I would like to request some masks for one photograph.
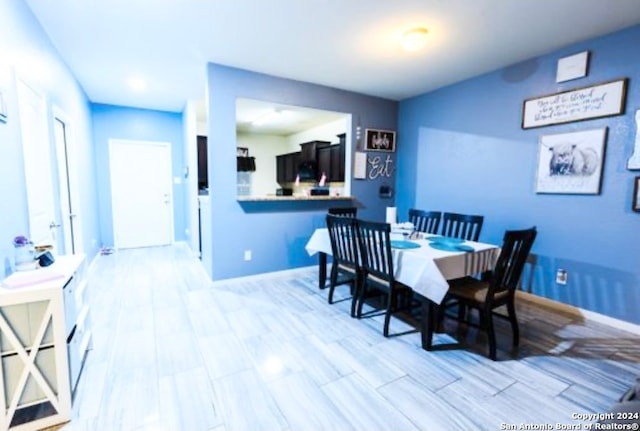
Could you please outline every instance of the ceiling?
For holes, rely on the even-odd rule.
[[[238,98],[236,102],[236,131],[253,134],[288,135],[309,130],[315,127],[344,119],[347,114],[343,113],[273,103],[249,99]]]
[[[546,53],[570,44],[640,23],[639,0],[328,0],[57,0],[25,0],[92,102],[179,112],[183,110],[187,100],[204,100],[206,89],[206,63],[211,62],[396,100],[407,98]],[[415,25],[429,28],[427,49],[412,53],[402,52],[399,43],[402,33]],[[126,83],[133,76],[147,81],[145,91],[134,91]]]

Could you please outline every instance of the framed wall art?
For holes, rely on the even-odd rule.
[[[607,127],[595,129],[556,134],[542,135],[539,140],[539,151],[536,181],[536,193],[574,194],[599,194],[605,151]]]
[[[558,83],[566,81],[584,77],[587,75],[588,60],[589,54],[587,50],[586,51],[562,58],[558,62],[557,67],[556,82]]]
[[[633,196],[632,201],[632,210],[636,212],[640,212],[640,176],[636,176],[634,180]]]
[[[366,143],[366,151],[380,151],[395,152],[395,132],[393,131],[373,129],[366,129],[366,135],[365,133]]]
[[[611,116],[624,114],[627,79],[625,78],[567,91],[530,99],[523,101],[522,129],[525,129]]]

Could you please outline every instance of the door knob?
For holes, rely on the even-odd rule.
[[[52,221],[49,226],[50,229],[58,228],[62,226],[60,224],[56,224],[56,223]]]

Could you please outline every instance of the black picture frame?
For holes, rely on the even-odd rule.
[[[636,212],[640,212],[640,176],[636,176],[634,180],[633,196],[632,201],[632,210]]]
[[[366,145],[365,151],[372,151],[395,152],[396,140],[396,134],[394,131],[375,129],[366,129],[365,137],[366,139],[365,145]]]

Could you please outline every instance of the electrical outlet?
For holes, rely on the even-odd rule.
[[[568,274],[566,270],[562,269],[557,269],[556,278],[556,283],[561,285],[565,285],[567,284]]]
[[[247,261],[251,261],[252,259],[252,254],[251,250],[245,250],[244,253],[244,260]]]

